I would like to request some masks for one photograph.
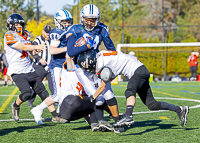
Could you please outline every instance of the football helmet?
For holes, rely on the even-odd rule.
[[[84,69],[89,72],[95,73],[96,67],[96,60],[97,60],[96,56],[97,52],[93,50],[89,50],[87,51],[86,51],[80,54],[79,55],[77,59],[77,62],[80,67],[80,68]]]
[[[25,26],[25,22],[23,17],[19,14],[18,14],[14,13],[16,14],[11,14],[7,19],[7,26],[8,30],[15,31],[21,34],[21,36],[24,32]],[[16,28],[15,25],[16,23],[20,24],[22,27],[23,28]]]
[[[67,30],[68,27],[64,28],[62,24],[60,23],[65,20],[70,20],[70,23],[72,26],[73,22],[73,18],[70,12],[64,9],[60,9],[62,10],[57,11],[54,17],[54,20],[56,28],[64,30]]]
[[[92,31],[95,27],[99,25],[100,21],[100,12],[97,6],[96,6],[92,4],[88,4],[86,5],[82,8],[82,9],[80,13],[81,23],[84,29],[88,31]],[[86,20],[85,21],[85,17],[87,19],[93,19],[94,21],[94,25],[90,26],[88,24]]]

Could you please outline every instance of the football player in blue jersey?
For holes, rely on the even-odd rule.
[[[99,46],[103,40],[105,47],[109,50],[116,51],[115,47],[112,41],[109,36],[109,32],[108,28],[105,24],[101,23],[100,22],[100,12],[97,6],[96,6],[92,4],[86,4],[82,9],[80,13],[81,20],[81,24],[74,25],[68,30],[68,34],[71,33],[73,34],[68,38],[67,46],[67,50],[68,54],[70,57],[74,57],[74,61],[76,65],[75,70],[76,73],[87,94],[91,97],[95,92],[98,86],[101,82],[102,81],[98,78],[96,74],[92,72],[85,71],[78,66],[77,63],[77,56],[85,51],[89,50],[93,50],[97,52],[99,51]],[[117,101],[111,88],[111,83],[109,82],[105,90],[102,94],[101,98],[95,100],[96,103],[98,100],[102,100],[102,96],[103,96],[111,112],[114,120],[115,120],[115,122],[119,121],[119,116],[117,104]],[[101,106],[105,106],[105,101],[101,105],[97,105],[96,116],[99,121],[99,123],[95,124],[101,128],[103,128],[113,131],[111,124],[104,120],[102,111],[103,107]],[[115,128],[115,132],[122,132],[124,131],[123,127],[121,128]],[[84,40],[86,41],[86,44],[81,44],[79,43],[84,43]],[[85,39],[82,41],[80,39]]]
[[[60,93],[60,78],[61,76],[63,63],[64,63],[66,59],[65,57],[67,49],[66,45],[68,36],[71,36],[67,34],[63,34],[68,28],[70,26],[73,24],[73,18],[70,12],[64,9],[60,9],[62,10],[57,11],[54,17],[54,20],[56,28],[50,31],[49,35],[50,45],[50,51],[49,51],[52,56],[50,66],[49,66],[51,70],[52,79],[54,91],[54,94],[44,101],[39,105],[32,109],[31,112],[32,113],[34,117],[36,122],[39,124],[43,124],[41,120],[41,116],[44,109],[56,102],[58,102]],[[60,122],[64,123],[68,121],[62,118],[58,118],[56,115],[56,118],[52,118],[52,122]],[[57,114],[56,112],[55,110],[55,114]]]

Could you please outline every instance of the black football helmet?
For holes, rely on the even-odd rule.
[[[90,50],[86,51],[81,54],[80,53],[77,59],[77,62],[80,67],[80,68],[84,69],[89,72],[95,73],[96,67],[96,56],[97,52],[93,50]]]
[[[15,31],[19,33],[24,33],[25,26],[25,22],[23,17],[19,14],[14,13],[16,14],[11,14],[7,19],[7,26],[8,30]],[[22,25],[22,30],[16,28],[15,25],[17,23],[18,23]]]

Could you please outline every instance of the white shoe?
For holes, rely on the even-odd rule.
[[[33,110],[30,111],[34,117],[36,123],[39,123],[37,124],[42,125],[43,124],[42,120],[42,116],[41,118],[43,112],[40,110],[39,110],[37,106],[35,107],[31,109]]]

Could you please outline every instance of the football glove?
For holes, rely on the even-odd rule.
[[[87,36],[86,37],[87,42],[87,46],[90,50],[92,48],[94,41],[94,40]]]
[[[95,101],[96,100],[92,97],[94,96],[90,96],[90,102],[94,103]]]

